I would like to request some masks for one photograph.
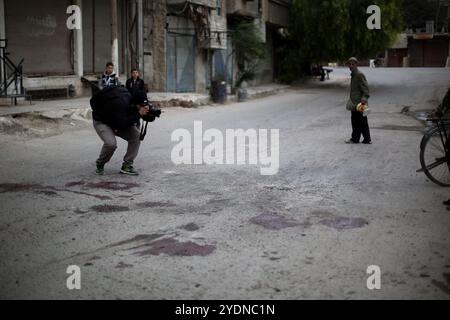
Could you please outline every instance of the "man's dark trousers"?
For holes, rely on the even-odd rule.
[[[371,142],[370,131],[367,117],[364,117],[362,113],[356,111],[352,111],[352,114],[351,119],[353,132],[352,133],[352,140],[357,143],[360,142],[361,134],[363,135],[364,141],[365,142]]]

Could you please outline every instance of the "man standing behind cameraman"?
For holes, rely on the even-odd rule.
[[[126,82],[126,87],[129,92],[133,95],[140,91],[145,91],[145,84],[143,80],[140,77],[139,71],[137,69],[133,69],[131,73],[131,78],[129,78]]]
[[[354,57],[352,57],[346,62],[351,72],[351,85],[350,98],[347,104],[347,110],[351,111],[352,135],[351,139],[345,142],[348,144],[359,144],[362,134],[363,138],[363,144],[372,144],[369,126],[367,117],[359,110],[357,110],[357,106],[361,103],[366,109],[368,105],[368,100],[370,96],[368,83],[365,76],[358,68],[358,60]]]
[[[138,175],[133,166],[134,161],[138,154],[141,142],[140,137],[140,132],[135,124],[140,121],[140,117],[146,116],[149,111],[146,95],[136,95],[132,98],[129,92],[124,88],[111,87],[101,91],[91,99],[91,105],[93,109],[94,128],[101,139],[104,143],[99,157],[96,162],[97,169],[96,172],[99,176],[104,174],[104,167],[111,159],[117,147],[116,135],[129,142],[127,150],[120,173],[134,176]]]

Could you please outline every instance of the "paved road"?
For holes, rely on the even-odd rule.
[[[195,109],[168,109],[161,120],[152,125],[149,136],[143,145],[136,166],[143,173],[136,178],[122,176],[117,173],[125,146],[122,142],[104,177],[93,176],[93,163],[101,145],[92,128],[67,132],[58,136],[14,142],[11,137],[2,139],[0,157],[0,294],[0,298],[191,299],[305,299],[450,298],[450,214],[440,203],[449,196],[449,191],[430,183],[423,174],[417,174],[422,124],[410,115],[400,114],[407,105],[412,111],[430,109],[440,99],[450,84],[450,73],[443,69],[364,69],[373,90],[371,123],[374,145],[347,145],[343,143],[350,135],[350,116],[345,110],[348,89],[347,70],[337,70],[332,76],[340,79],[324,83],[317,82],[279,95],[239,104]],[[171,160],[171,134],[180,127],[193,131],[194,120],[202,120],[204,129],[280,129],[280,169],[276,176],[263,176],[256,165],[174,165]],[[70,264],[81,267],[81,290],[67,290],[67,268]],[[371,265],[378,265],[381,271],[381,290],[368,290],[366,269]]]

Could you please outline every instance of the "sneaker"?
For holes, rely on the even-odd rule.
[[[133,176],[137,176],[138,174],[139,173],[135,171],[133,167],[134,166],[129,166],[125,165],[123,166],[122,167],[120,173],[123,174],[131,175]]]
[[[369,145],[373,143],[370,141],[364,141],[361,143],[366,144],[368,144]]]
[[[444,205],[449,206],[450,206],[450,199],[448,200],[443,202]]]
[[[104,165],[98,165],[97,163],[96,170],[96,174],[99,175],[104,175]]]
[[[344,142],[347,144],[359,144],[359,142],[356,142],[351,139],[348,140]]]

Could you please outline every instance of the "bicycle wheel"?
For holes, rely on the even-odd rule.
[[[435,128],[425,135],[422,142],[421,147],[420,160],[423,171],[429,179],[440,186],[449,187],[450,185],[450,168],[446,156],[439,129]],[[450,130],[447,128],[447,134],[449,134]]]

